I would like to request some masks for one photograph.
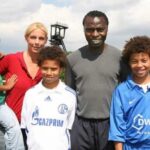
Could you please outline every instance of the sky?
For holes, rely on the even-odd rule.
[[[26,29],[28,25],[34,22],[43,22],[48,29],[49,35],[49,41],[50,39],[50,26],[58,22],[64,24],[68,26],[65,36],[64,41],[67,51],[73,51],[86,44],[87,44],[84,35],[82,23],[82,20],[86,13],[92,10],[97,10],[102,11],[108,16],[109,20],[109,26],[107,38],[106,43],[110,44],[122,50],[124,45],[131,37],[139,35],[145,35],[150,36],[150,0],[31,0],[0,0],[0,51],[4,53],[11,53],[19,51],[27,50],[27,44],[24,38],[24,34]],[[48,40],[47,45],[50,44]]]

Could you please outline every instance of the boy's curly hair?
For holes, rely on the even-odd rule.
[[[123,50],[122,55],[123,60],[128,66],[130,58],[132,54],[137,53],[142,53],[140,52],[147,53],[150,57],[150,38],[147,36],[136,36],[132,38],[128,41],[126,43]]]

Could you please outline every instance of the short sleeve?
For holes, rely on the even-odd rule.
[[[109,139],[110,140],[112,141],[125,142],[125,138],[124,134],[125,136],[126,125],[124,117],[124,113],[123,108],[121,101],[121,96],[119,91],[117,87],[114,92],[113,92],[111,105],[110,116],[110,124]]]

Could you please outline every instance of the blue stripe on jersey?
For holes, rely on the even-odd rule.
[[[70,92],[71,93],[76,96],[76,92],[72,89],[69,87],[67,86],[66,85],[65,90]]]
[[[65,130],[67,138],[69,147],[68,150],[71,150],[70,146],[71,148],[70,136],[70,134],[68,129],[66,129],[66,132]]]

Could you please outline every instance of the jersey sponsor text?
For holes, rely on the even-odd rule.
[[[49,126],[62,127],[64,122],[63,120],[54,119],[50,118],[35,118],[33,119],[31,124],[34,125],[45,126]]]

